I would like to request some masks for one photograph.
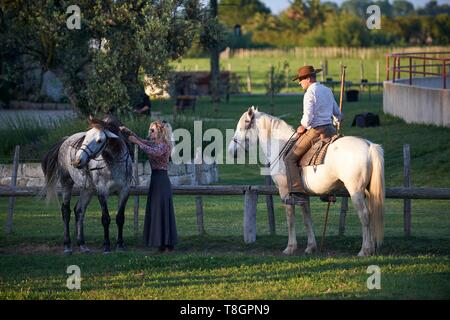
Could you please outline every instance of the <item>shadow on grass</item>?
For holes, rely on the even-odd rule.
[[[256,242],[248,244],[243,241],[242,236],[231,235],[223,236],[205,234],[181,237],[176,249],[176,254],[187,254],[196,253],[212,255],[233,254],[242,254],[252,256],[285,256],[282,252],[287,244],[287,236],[281,235],[262,235],[257,237]],[[383,256],[393,255],[449,255],[450,238],[406,237],[391,237],[385,237],[382,247],[376,254]],[[24,255],[47,254],[61,254],[64,249],[59,239],[52,239],[44,242],[40,239],[26,239],[19,242],[15,241],[11,242],[5,241],[0,244],[0,254],[20,254]],[[316,251],[312,256],[324,257],[337,256],[356,256],[361,247],[362,237],[354,236],[326,236],[323,252]],[[153,254],[155,249],[145,247],[139,237],[125,237],[126,252],[139,252],[147,254]],[[306,237],[297,237],[298,248],[293,256],[305,256],[304,252],[307,241]],[[102,253],[101,241],[87,239],[87,243],[93,254]],[[318,248],[321,242],[321,237],[316,237]],[[77,246],[74,242],[72,245],[75,253],[77,252]],[[112,239],[112,249],[116,243]]]

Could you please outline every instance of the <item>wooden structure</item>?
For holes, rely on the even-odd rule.
[[[173,195],[196,195],[196,205],[197,227],[199,234],[205,233],[203,218],[203,208],[202,195],[217,196],[229,195],[244,196],[243,229],[245,242],[250,243],[256,241],[256,215],[258,195],[272,196],[278,194],[278,189],[267,181],[265,185],[254,186],[250,185],[198,185],[198,177],[194,186],[172,186]],[[409,145],[404,145],[404,187],[386,188],[386,198],[404,199],[404,231],[406,236],[411,235],[411,199],[450,200],[450,188],[417,188],[411,187],[410,166],[410,154]],[[14,158],[14,170],[11,185],[0,185],[0,197],[9,197],[9,203],[5,230],[6,234],[12,232],[15,197],[33,197],[42,195],[42,187],[16,187],[14,178],[17,174],[17,170],[19,162],[19,146],[17,146]],[[139,205],[139,196],[147,195],[148,187],[133,186],[130,191],[130,195],[134,196],[134,232],[138,233]],[[336,194],[337,197],[342,197],[339,228],[339,234],[343,235],[345,231],[345,224],[349,195],[347,191],[343,191]],[[271,234],[275,234],[275,220],[273,210],[273,200],[269,197],[265,197],[268,210],[268,218],[269,230]],[[133,170],[133,176],[137,179],[137,151],[135,147],[135,160]],[[74,188],[72,194],[76,196],[80,194],[80,188]],[[57,194],[62,194],[60,189]]]

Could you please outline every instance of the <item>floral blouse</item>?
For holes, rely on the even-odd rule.
[[[151,141],[146,140],[138,138],[137,144],[148,156],[150,164],[152,170],[168,170],[169,159],[171,152],[171,148],[168,144],[163,142],[158,144]]]

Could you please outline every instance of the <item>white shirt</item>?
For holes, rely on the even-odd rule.
[[[315,82],[309,86],[304,96],[303,103],[303,116],[301,120],[301,125],[307,129],[313,128],[324,125],[332,124],[333,115],[339,122],[342,118],[342,116],[331,89],[323,85],[319,82]]]

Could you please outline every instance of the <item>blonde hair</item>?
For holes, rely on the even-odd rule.
[[[170,148],[173,148],[172,135],[172,128],[171,126],[168,122],[157,120],[151,123],[149,127],[149,134],[147,135],[151,136],[150,131],[152,126],[156,127],[157,133],[157,139],[161,141],[162,141],[170,146]]]

